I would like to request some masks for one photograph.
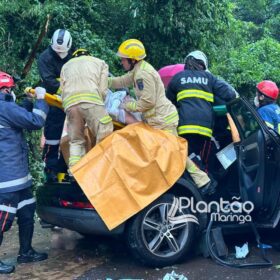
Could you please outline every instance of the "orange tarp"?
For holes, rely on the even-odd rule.
[[[187,150],[187,144],[185,140],[160,130],[154,129],[143,123],[136,123],[114,132],[100,143],[90,150],[71,170],[75,178],[89,200],[110,230],[119,225],[151,203],[170,188],[182,174],[185,170]]]

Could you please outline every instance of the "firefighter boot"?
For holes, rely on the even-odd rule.
[[[203,196],[207,195],[211,195],[215,193],[216,191],[217,185],[217,181],[213,179],[211,179],[208,183],[200,188],[201,193]]]
[[[15,266],[7,264],[4,264],[1,260],[0,263],[0,274],[8,274],[14,272],[15,268]]]
[[[0,274],[7,274],[11,273],[15,270],[15,266],[7,264],[4,264],[1,260],[0,263]],[[4,233],[0,234],[0,245],[1,245],[3,238],[3,234]]]
[[[28,225],[19,227],[19,235],[20,247],[19,254],[17,258],[17,262],[20,264],[21,263],[28,263],[33,262],[42,261],[48,258],[48,255],[45,253],[41,253],[37,252],[33,249],[31,245],[34,228],[34,227],[33,223],[32,225]]]

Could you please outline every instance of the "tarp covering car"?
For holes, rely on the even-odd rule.
[[[71,168],[72,173],[85,194],[100,216],[110,230],[116,227],[144,208],[172,187],[172,186],[185,170],[187,151],[187,142],[181,138],[160,130],[154,129],[143,123],[136,123],[114,132],[88,152],[76,165]]]

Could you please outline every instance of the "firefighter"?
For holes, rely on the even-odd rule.
[[[61,82],[63,106],[67,116],[67,130],[70,140],[70,148],[69,167],[70,167],[77,163],[86,152],[85,147],[85,138],[84,134],[85,124],[87,125],[93,135],[96,139],[96,144],[113,132],[113,125],[112,120],[105,108],[104,101],[106,97],[108,86],[108,66],[104,61],[90,55],[89,51],[85,49],[78,49],[73,54],[73,58],[64,65],[61,72]]]
[[[269,127],[273,129],[279,134],[280,134],[280,108],[276,103],[279,94],[279,90],[276,84],[272,81],[268,80],[264,80],[257,84],[256,89],[255,105],[258,107],[258,112],[267,125]]]
[[[212,131],[214,123],[214,116],[212,106],[216,98],[217,100],[218,98],[221,105],[221,102],[225,103],[237,97],[238,95],[234,88],[224,81],[217,78],[208,71],[208,60],[206,56],[203,52],[198,50],[190,53],[186,56],[184,71],[177,73],[170,82],[167,89],[167,98],[178,108],[179,116],[178,134],[186,139],[189,144],[189,154],[197,157],[201,159],[203,165],[207,168],[207,162],[211,147],[211,143]]]
[[[137,100],[124,103],[123,108],[129,112],[141,112],[143,121],[152,127],[166,131],[177,136],[178,114],[175,106],[166,98],[164,86],[158,73],[149,63],[144,60],[146,53],[144,46],[139,40],[134,39],[130,39],[123,42],[119,47],[117,54],[121,59],[122,66],[128,73],[119,77],[109,77],[109,87],[116,88],[123,88],[133,86]],[[201,190],[202,194],[210,193],[214,191],[215,184],[212,184],[207,174],[200,170],[188,157],[186,168],[196,184]]]
[[[40,261],[44,260],[48,257],[46,253],[39,253],[34,250],[31,245],[34,227],[35,200],[32,194],[32,179],[28,169],[28,156],[27,145],[23,135],[23,129],[36,130],[43,128],[48,110],[48,105],[44,102],[45,88],[37,87],[35,90],[37,100],[34,105],[32,112],[28,112],[25,108],[18,106],[14,101],[12,89],[15,85],[12,77],[2,71],[0,74],[0,163],[1,167],[0,178],[0,245],[3,239],[3,233],[7,231],[11,228],[13,221],[16,215],[19,229],[19,239],[20,247],[17,259],[17,263],[24,263]],[[15,266],[5,264],[0,261],[0,273],[10,273],[14,271]]]
[[[59,77],[62,67],[71,57],[71,52],[72,38],[70,32],[64,29],[59,29],[54,32],[51,41],[51,45],[39,56],[38,63],[38,69],[42,81],[42,85],[49,94],[59,94],[61,93]],[[43,153],[43,159],[45,163],[45,172],[47,181],[52,182],[57,181],[57,173],[64,173],[68,171],[63,157],[59,150],[59,146],[65,119],[65,114],[63,110],[51,105],[47,118],[44,130],[45,142]]]

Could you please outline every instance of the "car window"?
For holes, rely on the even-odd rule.
[[[237,120],[239,124],[238,127],[242,130],[240,131],[239,131],[243,137],[242,136],[243,139],[248,137],[261,128],[251,111],[241,102],[239,102],[232,105],[231,108],[233,115],[235,115]]]

